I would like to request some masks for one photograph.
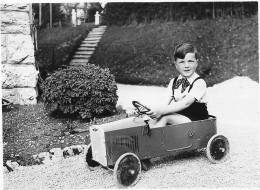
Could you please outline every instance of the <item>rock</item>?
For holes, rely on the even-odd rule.
[[[33,65],[17,65],[3,64],[1,65],[2,79],[2,88],[5,89],[16,88],[23,87],[21,88],[27,87],[32,88],[36,87],[37,82],[37,78],[38,72]]]
[[[17,3],[13,4],[0,4],[0,10],[3,11],[14,11],[25,12],[29,12],[29,6],[28,4],[24,4]]]
[[[0,17],[1,19],[1,35],[4,34],[10,33],[13,34],[22,33],[20,34],[25,34],[29,35],[30,33],[29,16],[28,12],[14,11],[1,11]]]
[[[39,154],[38,157],[39,158],[43,160],[41,161],[45,164],[49,164],[51,161],[49,152],[43,152]]]
[[[32,156],[34,160],[38,158],[38,155],[34,155]]]
[[[82,151],[83,153],[83,147],[80,145],[73,145],[69,147],[72,149],[70,150],[72,150],[74,155],[77,155],[81,153]]]
[[[12,89],[2,89],[2,97],[15,104],[26,105],[32,105],[37,104],[37,93],[35,89],[33,88],[16,88]]]
[[[63,157],[63,151],[59,148],[54,148],[49,151],[50,153],[50,159],[54,162],[58,162],[62,161]]]
[[[6,163],[6,165],[8,165],[11,169],[15,170],[14,171],[18,169],[19,165],[17,162],[11,162],[9,159]]]
[[[0,7],[1,15],[0,13],[1,23],[1,73],[2,89],[22,88],[18,93],[7,91],[5,94],[5,99],[10,100],[10,102],[15,102],[19,104],[36,104],[36,89],[31,89],[27,90],[27,88],[35,88],[37,83],[38,76],[38,72],[35,67],[34,47],[32,38],[31,33],[30,21],[29,16],[29,4],[1,4]],[[21,97],[18,96],[20,93]],[[10,96],[6,95],[9,94]]]
[[[84,152],[88,147],[88,145],[84,144],[82,145],[81,145],[83,149]]]
[[[3,64],[7,63],[7,51],[6,44],[7,46],[6,41],[6,35],[1,35],[1,63]]]
[[[3,58],[7,61],[5,62],[2,61],[2,63],[15,64],[26,64],[35,65],[34,48],[31,36],[30,35],[14,34],[10,34],[6,35],[2,35],[5,37],[5,44],[4,48],[6,48],[6,58]]]
[[[71,156],[75,155],[74,154],[71,148],[69,147],[65,147],[63,150],[63,155],[65,158]]]
[[[5,173],[9,173],[9,169],[8,171],[7,166],[6,168],[4,165],[3,170],[4,175]]]

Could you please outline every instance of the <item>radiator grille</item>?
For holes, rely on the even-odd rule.
[[[130,149],[134,152],[139,152],[139,148],[138,137],[137,135],[133,136],[118,136],[113,139],[113,145],[118,145],[125,146]]]

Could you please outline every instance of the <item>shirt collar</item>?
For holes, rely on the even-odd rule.
[[[195,72],[188,78],[186,79],[188,80],[191,85],[193,81],[198,77],[200,76]],[[185,78],[181,76],[183,75],[179,75],[178,79],[180,79]]]

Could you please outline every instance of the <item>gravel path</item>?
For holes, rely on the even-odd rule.
[[[135,188],[171,188],[178,187],[187,188],[192,187],[199,188],[204,187],[211,188],[222,187],[220,188],[239,187],[260,187],[260,167],[259,100],[259,84],[246,77],[236,77],[208,89],[209,102],[208,106],[210,114],[218,116],[218,133],[222,133],[229,139],[231,150],[230,157],[226,162],[218,164],[213,164],[208,161],[203,150],[194,154],[183,154],[172,157],[164,157],[152,159],[153,166],[148,172],[142,172],[142,179],[136,184]],[[117,188],[114,181],[112,172],[101,168],[91,171],[86,168],[82,155],[77,156],[65,159],[60,163],[45,165],[26,167],[22,167],[17,171],[4,174],[4,189],[69,189],[106,188]],[[153,87],[122,85],[118,85],[119,104],[128,109],[132,109],[131,100],[138,100],[148,105],[152,102],[159,102],[163,95],[164,88],[160,87]]]

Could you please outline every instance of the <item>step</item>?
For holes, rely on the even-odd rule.
[[[99,41],[101,39],[99,38],[85,38],[84,41]]]
[[[84,41],[81,42],[85,44],[87,44],[85,43],[94,44],[99,42],[99,40],[93,41],[88,41],[84,40]]]
[[[88,37],[83,40],[100,40],[102,38],[100,37]]]
[[[72,62],[71,61],[70,66],[84,66],[89,62],[82,63],[74,62],[76,63]]]
[[[95,52],[93,51],[78,51],[74,53],[77,55],[91,55]]]
[[[96,47],[98,45],[96,44],[81,44],[80,47]]]
[[[85,39],[93,39],[100,40],[102,38],[102,34],[101,36],[95,35],[90,35]]]
[[[97,31],[102,31],[103,32],[107,29],[105,28],[99,28],[91,30],[96,32]]]
[[[73,59],[87,59],[91,57],[91,55],[77,55],[79,54],[75,55],[74,54]]]
[[[80,47],[76,50],[79,51],[94,51],[96,49],[92,47]]]
[[[88,63],[88,59],[72,59],[70,63],[70,64],[73,63]]]
[[[88,36],[89,35],[103,35],[105,33],[103,32],[89,32]]]
[[[91,35],[87,37],[93,39],[91,38],[95,38],[100,40],[102,37],[103,36]]]

